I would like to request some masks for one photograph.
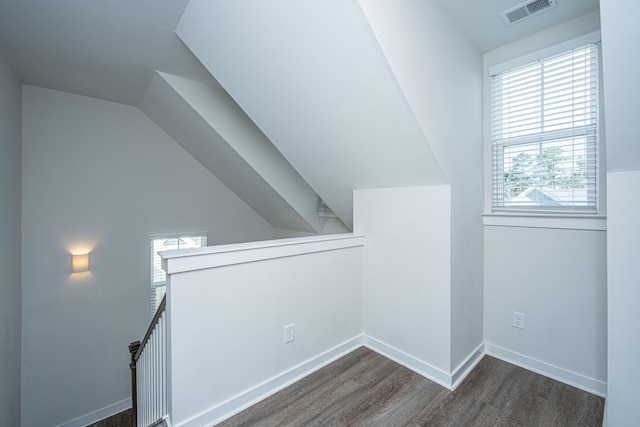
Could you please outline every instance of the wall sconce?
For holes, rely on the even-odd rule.
[[[89,253],[84,254],[72,254],[72,273],[80,273],[89,271]]]

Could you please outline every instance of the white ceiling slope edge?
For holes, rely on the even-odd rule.
[[[317,216],[317,195],[298,174],[225,92],[220,89],[164,73],[156,73],[148,87],[139,106],[144,113],[241,199],[275,228],[305,232],[319,232],[325,220]]]
[[[175,32],[262,131],[348,227],[352,228],[352,193],[354,189],[440,184],[446,183],[445,176],[415,117],[389,69],[384,56],[361,10],[355,1],[333,0],[311,2],[246,0],[230,2],[223,0],[190,0]]]

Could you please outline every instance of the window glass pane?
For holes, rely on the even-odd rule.
[[[164,283],[166,279],[166,275],[161,266],[161,259],[157,252],[165,250],[164,239],[156,239],[152,241],[152,266],[153,270],[152,275],[152,284],[154,285]]]
[[[588,145],[586,136],[566,138],[517,145],[510,145],[503,147],[504,171],[503,178],[504,206],[547,206],[552,207],[587,206],[594,201],[589,198],[596,196],[588,192]]]

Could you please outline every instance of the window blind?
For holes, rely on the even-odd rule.
[[[597,209],[598,107],[598,49],[596,44],[589,44],[579,48],[494,75],[491,83],[492,103],[491,133],[492,137],[492,210],[525,210],[559,212],[583,212],[595,213]]]

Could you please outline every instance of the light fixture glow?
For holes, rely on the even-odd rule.
[[[72,273],[80,273],[89,271],[89,253],[84,254],[72,254]]]

